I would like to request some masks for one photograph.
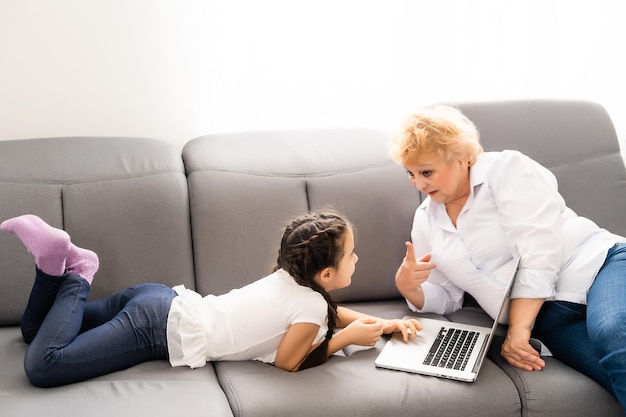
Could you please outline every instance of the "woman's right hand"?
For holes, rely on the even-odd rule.
[[[432,256],[428,253],[419,259],[415,258],[414,248],[412,242],[405,242],[407,251],[402,263],[396,273],[395,280],[396,286],[402,295],[418,308],[422,308],[424,302],[423,293],[421,289],[422,283],[426,281],[430,274],[430,270],[436,267],[436,263],[430,262]]]

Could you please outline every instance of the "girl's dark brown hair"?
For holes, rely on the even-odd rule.
[[[352,227],[346,218],[335,212],[324,211],[305,215],[292,220],[287,226],[282,238],[275,270],[282,268],[292,276],[298,284],[309,287],[322,295],[328,304],[328,330],[325,340],[305,358],[299,369],[304,369],[316,366],[328,360],[328,345],[337,321],[337,305],[328,292],[313,280],[318,272],[327,267],[337,267],[343,255],[343,244],[346,231]]]

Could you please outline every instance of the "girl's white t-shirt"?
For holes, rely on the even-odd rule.
[[[320,328],[314,343],[323,341],[327,331],[327,319],[328,305],[322,295],[310,288],[298,284],[285,270],[279,270],[248,285],[219,296],[209,295],[204,297],[182,285],[174,287],[178,295],[172,302],[167,322],[167,337],[170,362],[172,366],[188,366],[192,368],[202,367],[209,361],[238,360],[257,360],[269,363],[274,363],[278,347],[287,330],[293,324],[303,322],[317,324]]]

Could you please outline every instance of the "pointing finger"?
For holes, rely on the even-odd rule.
[[[405,259],[410,262],[417,262],[414,251],[414,247],[412,243],[410,242],[405,242],[405,245],[407,249]]]

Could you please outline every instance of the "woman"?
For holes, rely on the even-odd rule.
[[[399,135],[392,140],[390,152],[395,161],[404,166],[413,185],[427,197],[416,211],[412,231],[412,243],[407,243],[407,255],[396,274],[396,286],[414,311],[446,314],[461,308],[465,291],[475,297],[486,311],[494,311],[495,300],[484,295],[504,287],[506,277],[499,277],[493,272],[516,256],[520,255],[520,266],[511,294],[508,331],[501,352],[511,365],[530,371],[543,369],[545,363],[529,343],[531,335],[541,340],[557,358],[594,379],[616,395],[622,406],[626,404],[626,239],[600,228],[590,220],[576,215],[565,203],[558,191],[556,179],[549,170],[517,151],[483,152],[476,127],[457,109],[446,106],[436,106],[412,115]]]

